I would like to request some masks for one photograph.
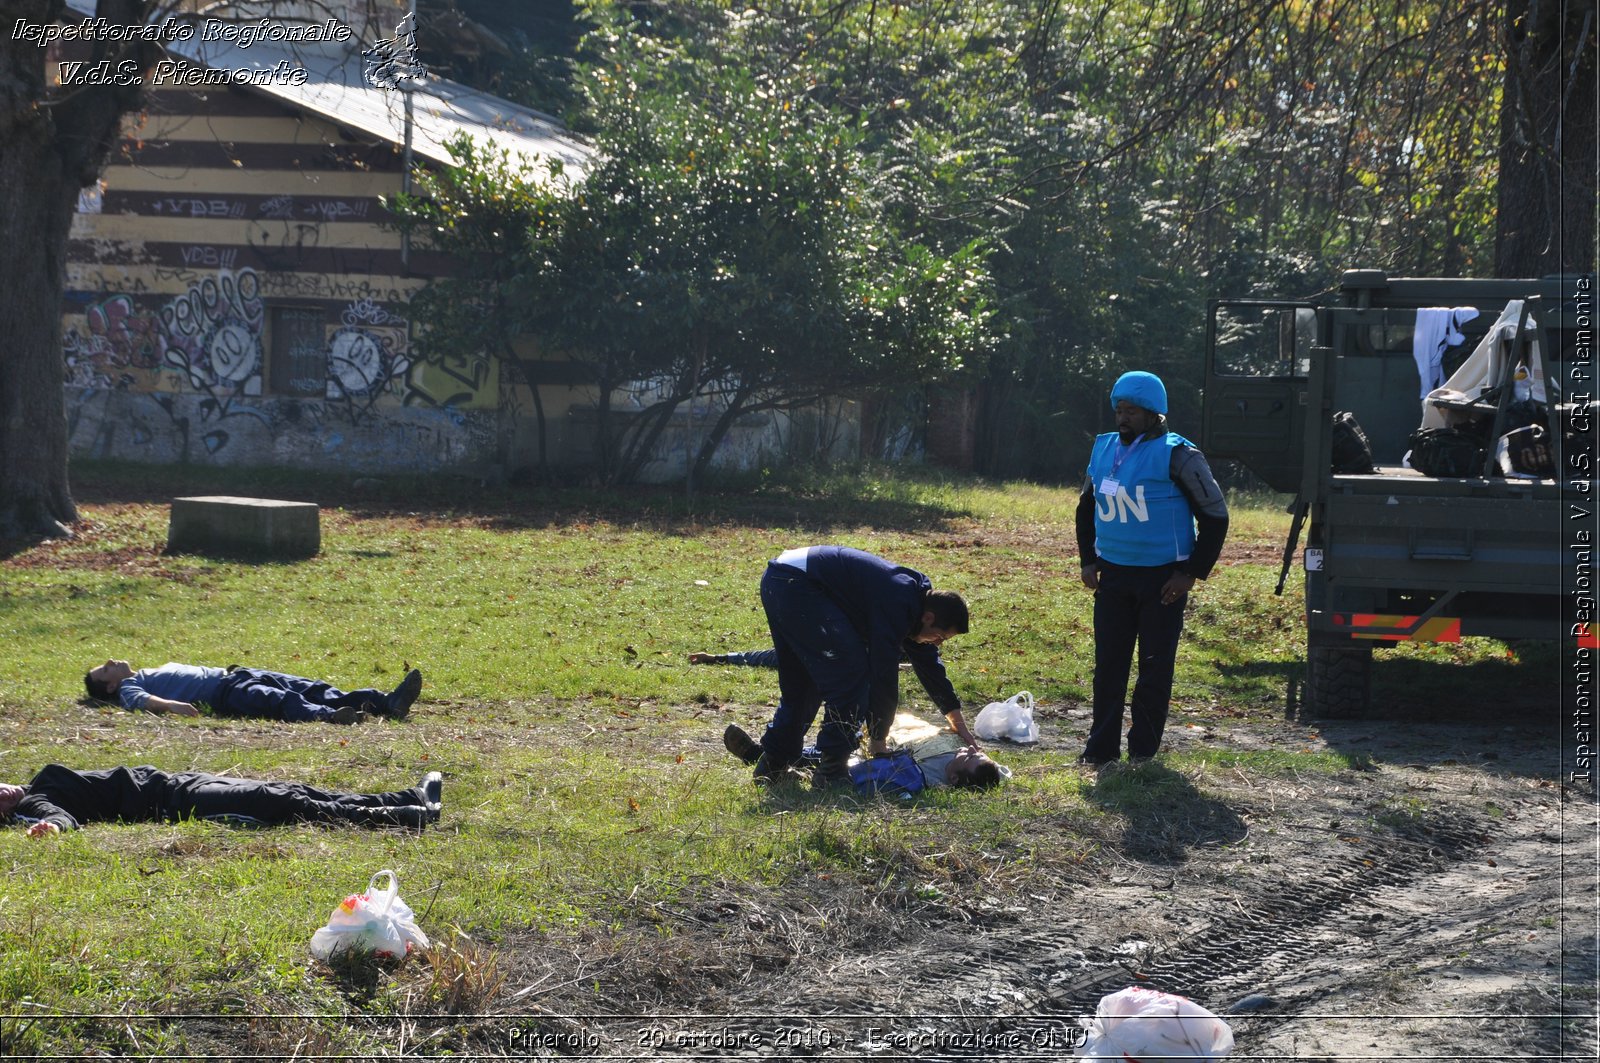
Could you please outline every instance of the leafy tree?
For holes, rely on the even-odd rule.
[[[594,133],[607,161],[572,195],[521,175],[497,188],[438,188],[438,217],[414,216],[444,244],[487,257],[460,288],[441,287],[434,342],[502,351],[526,327],[591,366],[602,397],[607,476],[624,478],[683,402],[711,403],[709,424],[834,388],[929,380],[963,363],[982,384],[986,470],[1063,477],[1081,465],[1081,442],[1104,415],[1096,393],[1111,370],[1135,364],[1193,381],[1203,297],[1221,292],[1312,293],[1352,264],[1404,272],[1518,275],[1595,267],[1595,0],[1165,0],[1077,5],[1058,0],[777,0],[757,6],[717,0],[577,0],[589,28],[572,121]],[[9,37],[0,47],[0,236],[14,252],[0,261],[0,532],[51,531],[74,518],[67,478],[58,307],[75,191],[96,178],[138,91],[112,86],[64,93],[47,82],[44,48]],[[566,2],[505,6],[483,0],[453,2],[525,55],[486,55],[457,71],[548,106],[565,106]],[[660,396],[642,412],[610,418],[608,384],[651,379]],[[98,0],[98,15],[124,25],[164,18],[170,5],[154,0]],[[44,23],[64,13],[62,0],[0,0],[0,20]],[[151,48],[101,44],[93,58],[154,62]],[[552,26],[561,40],[548,56],[535,46]]]
[[[569,68],[581,31],[570,0],[522,0],[512,5],[498,0],[418,0],[417,35],[420,60],[432,74],[464,83],[513,101],[554,114],[563,114],[573,103]]]
[[[1506,0],[1500,30],[1504,55],[1503,106],[1500,111],[1495,259],[1497,276],[1513,277],[1596,270],[1597,171],[1600,167],[1600,153],[1597,149],[1597,34],[1595,1]]]
[[[621,18],[602,22],[595,45],[605,56],[584,79],[598,156],[589,173],[569,181],[509,173],[506,165],[458,145],[460,166],[423,178],[418,195],[395,205],[416,231],[479,266],[458,278],[439,280],[420,302],[432,349],[442,351],[479,342],[486,327],[502,338],[521,331],[589,368],[597,394],[597,454],[601,479],[617,484],[637,478],[676,411],[695,401],[711,406],[705,435],[694,458],[694,472],[703,472],[727,432],[743,415],[806,405],[828,396],[940,378],[985,352],[989,312],[982,246],[972,241],[944,253],[890,225],[883,193],[887,180],[864,144],[860,125],[812,101],[804,86],[782,75],[687,63],[688,50],[642,35]],[[651,384],[650,400],[637,412],[616,407],[618,389],[640,382]]]

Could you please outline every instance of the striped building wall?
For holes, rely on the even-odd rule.
[[[488,354],[440,363],[413,358],[409,297],[450,264],[439,254],[413,248],[403,264],[399,234],[385,228],[381,198],[402,188],[402,152],[250,90],[159,88],[145,113],[127,120],[124,138],[99,184],[82,195],[71,235],[63,320],[70,444],[75,455],[151,462],[325,468],[361,472],[515,469],[537,463],[539,447],[532,398],[513,372]],[[784,412],[744,418],[718,451],[718,468],[750,469],[790,454],[854,455],[860,431],[849,403],[794,419]],[[581,365],[559,358],[536,361],[551,464],[581,467],[593,461],[595,389]],[[683,476],[716,409],[701,405],[674,416],[643,476],[666,481]],[[640,381],[611,396],[616,417],[626,417],[654,402],[654,381]]]
[[[489,357],[433,366],[412,359],[408,299],[443,262],[434,254],[414,251],[403,266],[399,234],[384,229],[380,196],[400,190],[402,161],[398,147],[349,136],[334,125],[242,89],[161,89],[155,90],[146,114],[128,120],[125,139],[99,185],[83,195],[71,235],[63,323],[73,452],[165,463],[265,464],[370,470],[472,467],[494,461],[501,428],[501,368]]]

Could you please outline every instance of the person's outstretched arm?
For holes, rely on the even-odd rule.
[[[191,717],[199,715],[198,707],[192,703],[161,698],[150,694],[141,708],[155,714],[168,714]]]

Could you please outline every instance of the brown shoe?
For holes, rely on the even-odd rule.
[[[724,733],[723,740],[725,748],[733,755],[744,763],[750,765],[756,764],[763,752],[761,747],[753,737],[736,724],[729,724]]]

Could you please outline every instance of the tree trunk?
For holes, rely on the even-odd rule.
[[[68,488],[64,361],[61,343],[61,320],[67,240],[79,187],[76,174],[68,173],[56,146],[54,122],[13,115],[0,120],[0,180],[0,249],[0,387],[0,536],[61,535],[78,516]]]
[[[59,535],[78,517],[69,489],[61,320],[67,243],[79,189],[97,180],[120,129],[121,116],[141,101],[141,84],[98,86],[61,92],[52,85],[56,52],[10,34],[0,40],[0,203],[0,536]],[[149,42],[117,43],[101,40],[90,46],[89,62],[132,60],[147,72],[160,55],[159,46]],[[44,25],[65,14],[60,0],[11,0],[3,5],[6,26],[19,19]],[[156,6],[152,0],[98,0],[95,14],[113,25],[140,25]]]
[[[710,464],[718,448],[733,426],[736,420],[746,411],[744,405],[747,393],[741,386],[727,403],[718,416],[709,434],[703,439],[691,465],[689,474],[691,478],[703,478],[709,472]]]
[[[1596,49],[1595,0],[1507,0],[1504,31],[1507,66],[1501,117],[1495,271],[1499,277],[1532,277],[1561,271],[1582,272],[1595,270],[1596,170]]]
[[[502,356],[516,367],[520,378],[529,389],[535,410],[538,453],[538,472],[541,479],[548,474],[547,421],[533,360],[519,357],[510,343],[502,341]]]
[[[612,479],[606,481],[609,486],[633,484],[644,469],[676,410],[685,400],[681,386],[675,394],[653,404],[642,411],[635,422],[629,425],[619,434],[623,442],[619,446],[619,460],[614,470]]]

